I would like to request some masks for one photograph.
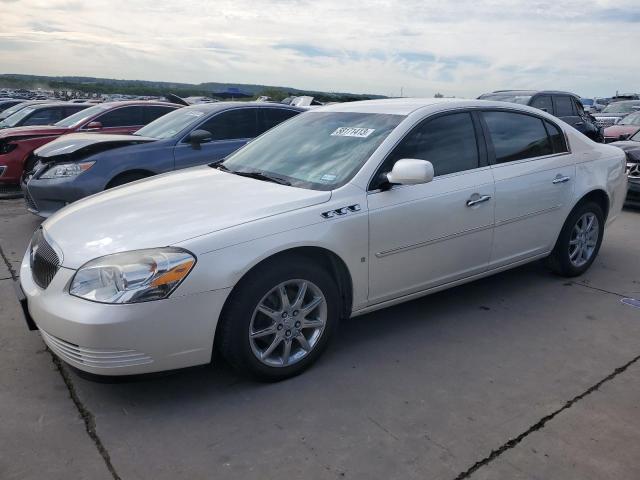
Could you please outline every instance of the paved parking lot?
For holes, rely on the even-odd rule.
[[[0,379],[0,479],[200,479],[343,478],[366,479],[640,479],[640,310],[621,303],[623,297],[640,297],[640,212],[626,211],[607,233],[600,256],[586,275],[571,282],[551,275],[538,263],[428,297],[344,322],[333,346],[307,374],[279,384],[256,384],[237,377],[223,363],[135,383],[103,384],[88,382],[54,361],[37,334],[26,330],[11,284],[30,235],[39,222],[16,201],[0,201]]]

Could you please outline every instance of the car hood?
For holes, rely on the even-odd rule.
[[[617,141],[609,144],[609,145],[618,147],[625,151],[628,159],[634,162],[640,162],[640,142],[634,141]]]
[[[331,198],[331,192],[310,190],[285,186],[226,173],[207,166],[201,166],[166,174],[140,181],[91,196],[65,207],[44,222],[43,227],[49,239],[62,251],[62,266],[75,269],[92,259],[108,254],[132,250],[172,245],[195,237],[230,228],[271,216],[325,202]]]
[[[46,161],[47,159],[58,160],[66,160],[75,159],[80,156],[84,156],[107,150],[125,146],[155,141],[157,139],[132,135],[99,134],[97,133],[76,133],[65,135],[37,149],[34,154]]]
[[[605,136],[618,138],[622,135],[631,135],[638,131],[640,127],[635,125],[616,125],[608,127],[604,130]]]
[[[30,137],[45,136],[62,135],[72,131],[70,128],[47,125],[41,126],[33,125],[35,126],[25,126],[0,129],[0,139],[14,138],[19,137]]]

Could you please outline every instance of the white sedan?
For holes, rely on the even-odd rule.
[[[530,107],[485,101],[398,99],[336,104],[304,113],[269,131],[220,163],[163,175],[98,194],[68,206],[44,222],[35,233],[22,262],[19,289],[28,322],[38,327],[45,342],[59,357],[80,370],[99,375],[125,375],[176,369],[210,362],[215,347],[237,369],[263,380],[278,380],[300,373],[317,359],[331,339],[341,318],[363,314],[543,258],[559,275],[572,276],[583,274],[596,258],[606,226],[619,214],[627,191],[624,152],[614,147],[595,143],[555,117]]]

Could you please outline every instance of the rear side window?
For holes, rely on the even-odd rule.
[[[483,112],[483,116],[489,131],[490,137],[495,151],[496,163],[503,163],[552,154],[553,149],[542,119],[529,115],[511,112],[494,111],[492,112]]]
[[[568,149],[565,137],[561,130],[555,125],[550,122],[544,121],[553,149],[553,153],[561,153],[568,152]]]
[[[164,115],[175,110],[175,108],[164,106],[150,106],[143,109],[143,119],[142,124],[146,125],[151,122]]]
[[[553,109],[551,97],[547,95],[541,95],[535,97],[531,103],[530,106],[543,110],[549,113],[553,113]]]
[[[257,134],[258,130],[257,125],[257,108],[240,108],[219,113],[212,118],[208,120],[198,128],[210,132],[214,141],[219,140],[228,140],[235,139],[254,138]]]
[[[479,160],[475,131],[471,115],[467,113],[457,113],[441,116],[431,120],[427,120],[409,133],[395,149],[383,167],[384,172],[390,171],[397,160],[405,158],[428,160],[433,164],[435,176],[438,176],[478,168]]]
[[[262,108],[260,111],[260,123],[259,134],[272,128],[282,122],[296,115],[300,112],[294,110],[275,108]]]
[[[555,115],[559,117],[575,116],[577,114],[574,109],[574,105],[571,97],[567,96],[554,96],[555,108]]]
[[[113,127],[136,126],[143,124],[143,111],[144,107],[136,106],[130,106],[126,107],[121,107],[107,112],[94,119],[101,123],[103,127]]]

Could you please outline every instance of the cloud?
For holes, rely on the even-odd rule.
[[[621,44],[636,45],[640,39],[638,0],[459,0],[452,2],[429,0],[350,1],[326,0],[319,2],[296,0],[169,0],[161,2],[154,0],[94,0],[88,3],[74,0],[1,0],[3,15],[0,48],[3,53],[2,70],[6,73],[103,76],[121,78],[195,82],[213,81],[268,84],[329,91],[346,91],[398,95],[402,87],[405,94],[430,97],[436,92],[459,96],[474,96],[498,88],[558,88],[584,95],[611,95],[617,90],[639,90],[640,65],[632,61]]]

